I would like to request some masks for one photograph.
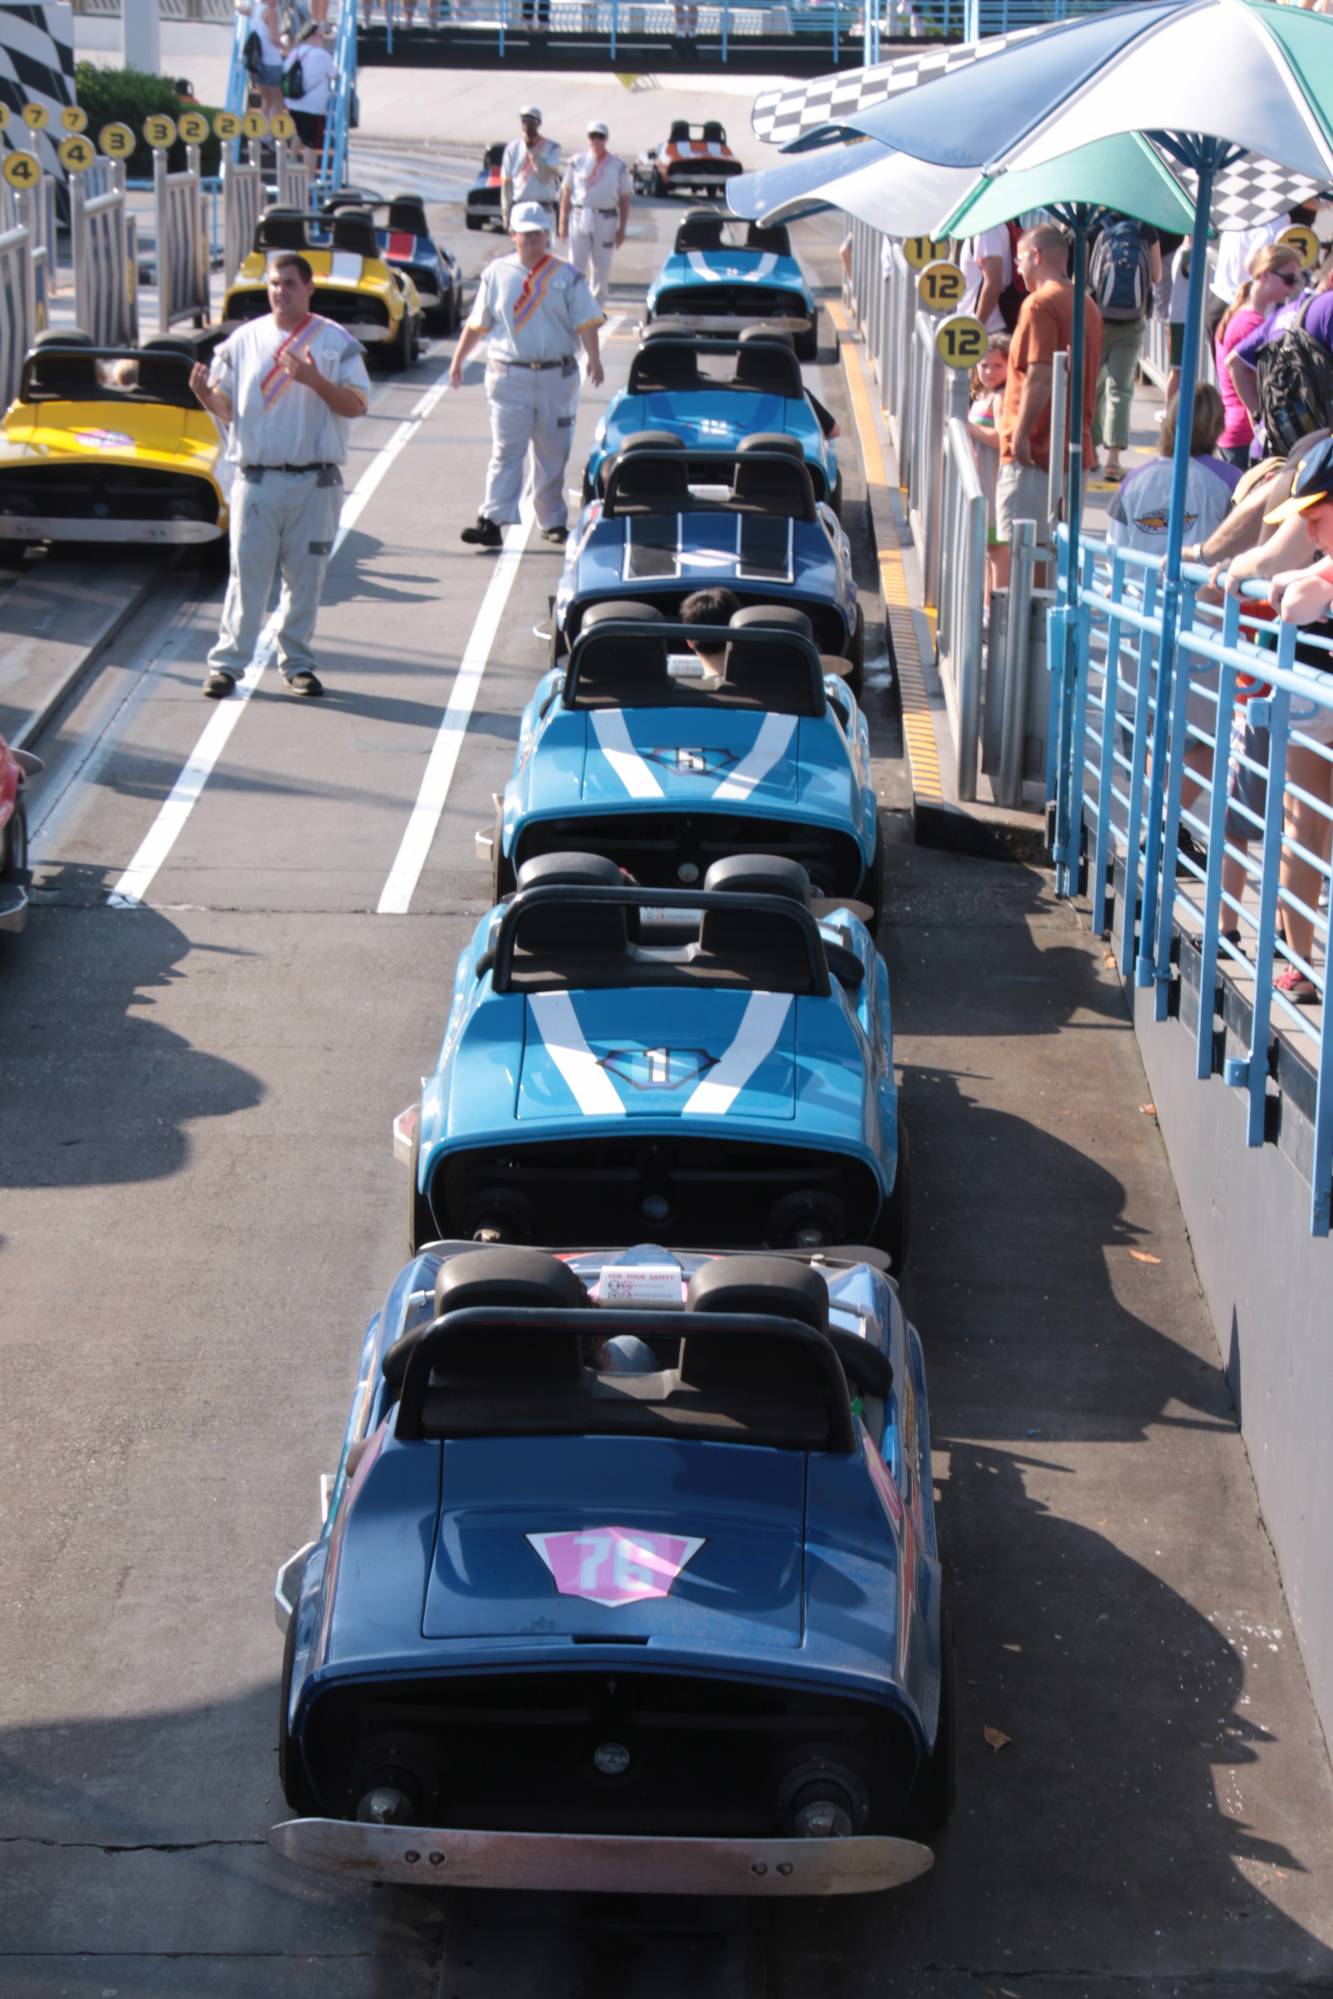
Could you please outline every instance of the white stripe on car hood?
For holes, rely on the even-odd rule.
[[[722,782],[713,795],[718,801],[747,799],[785,754],[797,728],[797,717],[771,713],[765,717],[751,749]]]
[[[583,1114],[591,1116],[625,1116],[625,1108],[610,1076],[594,1056],[583,1035],[568,993],[530,994],[528,1003],[543,1043]]]
[[[758,281],[771,276],[777,267],[778,259],[775,253],[764,253],[752,271],[732,272],[714,269],[705,261],[703,252],[690,251],[685,254],[687,262],[693,274],[706,283],[726,283],[742,277],[747,281]],[[712,254],[728,255],[727,249]]]
[[[661,785],[632,743],[622,712],[616,710],[593,711],[591,719],[597,742],[609,766],[631,797],[638,798],[660,798],[664,795]]]
[[[772,1050],[792,1007],[792,995],[757,992],[750,994],[738,1031],[727,1051],[682,1106],[682,1115],[724,1115]]]

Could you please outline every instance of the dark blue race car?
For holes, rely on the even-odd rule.
[[[428,1886],[773,1896],[866,1892],[900,1885],[923,1873],[952,1803],[953,1667],[934,1517],[926,1385],[921,1344],[890,1281],[854,1250],[816,1258],[672,1254],[656,1245],[568,1255],[441,1243],[403,1269],[363,1340],[352,1406],[319,1535],[280,1570],[275,1601],[285,1640],[279,1731],[280,1780],[294,1818],[272,1828],[270,1843],[289,1860],[351,1879]]]
[[[701,334],[735,335],[759,320],[792,334],[798,359],[816,360],[819,346],[818,306],[793,254],[786,225],[750,222],[743,232],[715,210],[698,210],[687,216],[678,229],[673,252],[649,286],[645,319],[680,318]]]
[[[742,604],[781,604],[804,611],[820,651],[850,661],[852,690],[861,692],[865,634],[847,537],[830,505],[817,499],[801,446],[795,438],[761,437],[710,458],[703,481],[692,475],[689,452],[675,439],[643,435],[629,440],[600,476],[604,492],[585,506],[571,536],[553,607],[553,658],[569,647],[588,608],[600,602],[635,598],[673,615],[686,597],[702,587],[725,585]]]
[[[440,1054],[419,1102],[395,1123],[395,1148],[410,1159],[410,1247],[444,1236],[525,1242],[578,1240],[592,1211],[611,1238],[625,1241],[647,1230],[669,1244],[795,1249],[852,1240],[883,1247],[900,1267],[907,1241],[908,1175],[899,1128],[887,971],[866,926],[844,905],[814,902],[804,869],[780,857],[744,855],[712,864],[699,889],[672,892],[633,885],[610,859],[574,853],[539,856],[519,870],[517,894],[484,917],[459,961]]]
[[[421,197],[411,194],[399,194],[388,200],[350,190],[341,190],[327,202],[324,213],[330,221],[340,208],[369,209],[374,221],[376,239],[385,262],[411,276],[421,302],[425,328],[429,333],[447,336],[457,333],[462,321],[464,281],[459,262],[432,237]]]
[[[489,843],[497,900],[513,888],[518,868],[539,854],[578,849],[609,856],[645,886],[689,887],[702,881],[713,861],[745,851],[778,854],[803,865],[820,897],[859,898],[863,917],[873,925],[882,899],[883,859],[866,721],[840,673],[846,663],[820,657],[801,613],[760,605],[738,613],[731,625],[717,628],[664,624],[649,606],[613,602],[594,607],[584,618],[567,666],[544,676],[523,714],[517,755]]]
[[[584,501],[597,492],[599,472],[634,436],[647,433],[685,445],[691,475],[704,478],[717,454],[733,455],[747,440],[757,447],[780,438],[793,438],[801,447],[817,499],[826,500],[840,513],[841,483],[832,436],[836,428],[827,412],[810,398],[788,338],[761,325],[732,340],[703,340],[669,322],[655,322],[630,365],[627,387],[613,398],[598,425],[584,480]]]

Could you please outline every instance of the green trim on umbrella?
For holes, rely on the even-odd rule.
[[[1269,0],[1248,0],[1248,9],[1261,19],[1265,28],[1280,45],[1301,86],[1307,108],[1322,130],[1326,143],[1333,147],[1333,41],[1327,16],[1289,5],[1269,4]]]
[[[1136,132],[1099,140],[1036,167],[982,178],[981,184],[936,226],[936,235],[959,237],[972,236],[1034,210],[1075,203],[1099,204],[1176,234],[1189,235],[1194,225],[1194,204],[1145,138]],[[1273,12],[1292,11],[1278,6]]]

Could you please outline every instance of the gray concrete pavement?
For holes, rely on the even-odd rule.
[[[510,762],[518,712],[545,657],[535,633],[558,567],[541,543],[524,557],[491,653],[450,802],[406,917],[373,914],[494,563],[454,539],[476,505],[485,450],[480,389],[446,399],[392,466],[334,565],[320,645],[331,689],[325,704],[294,702],[267,676],[139,911],[104,904],[209,717],[196,689],[216,605],[210,587],[84,698],[48,746],[66,801],[39,841],[40,902],[0,981],[0,1242],[9,1531],[0,1558],[5,1873],[0,1883],[0,1995],[396,1995],[764,1999],[1009,1999],[1034,1988],[1057,1999],[1260,1998],[1333,1990],[1333,1790],[1197,1287],[1133,1038],[1103,954],[1039,873],[894,846],[885,936],[917,1180],[910,1303],[928,1347],[940,1512],[964,1678],[958,1811],[930,1878],[893,1898],[784,1910],[759,1924],[727,1908],[357,1891],[284,1870],[262,1843],[280,1805],[273,1754],[279,1648],[268,1601],[275,1562],[311,1533],[351,1387],[357,1340],[402,1257],[406,1190],[388,1132],[439,1042],[453,960],[487,895],[470,840]],[[630,301],[649,276],[677,211],[647,208],[618,273]],[[358,442],[358,472],[419,390],[388,383]],[[885,799],[902,800],[883,688],[870,695]],[[808,228],[803,253],[828,283],[832,235]],[[500,244],[463,234],[445,231],[475,261]],[[575,465],[600,398],[584,396]],[[837,375],[824,369],[819,392],[841,409]],[[632,350],[610,342],[613,384]]]

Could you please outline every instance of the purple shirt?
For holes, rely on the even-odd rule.
[[[1251,366],[1257,365],[1258,356],[1264,347],[1296,323],[1302,306],[1311,297],[1308,292],[1279,306],[1257,327],[1238,343],[1232,351]],[[1333,292],[1320,292],[1311,299],[1303,322],[1304,330],[1333,353]]]

